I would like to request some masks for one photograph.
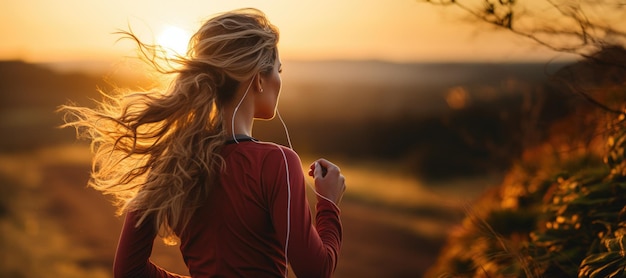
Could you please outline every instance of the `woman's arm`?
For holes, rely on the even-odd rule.
[[[138,227],[135,227],[138,219],[142,216],[135,211],[127,213],[118,244],[113,267],[114,277],[130,277],[134,278],[149,277],[159,277],[180,278],[185,276],[173,274],[155,265],[149,260],[152,250],[153,244],[156,234],[154,223],[150,217],[146,218]]]
[[[342,239],[342,230],[339,209],[331,202],[322,198],[317,202],[316,225],[313,225],[308,202],[306,198],[306,186],[299,157],[292,150],[284,149],[288,170],[286,172],[285,160],[279,151],[280,157],[274,157],[270,162],[276,167],[268,167],[263,171],[271,171],[275,186],[271,210],[273,223],[279,240],[283,240],[287,247],[286,253],[287,259],[297,277],[330,277],[336,268],[339,253]],[[289,173],[289,183],[287,183],[287,173]]]

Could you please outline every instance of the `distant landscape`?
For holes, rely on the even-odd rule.
[[[395,271],[393,277],[418,277],[432,264],[448,233],[462,218],[463,206],[500,181],[504,172],[520,157],[523,148],[540,141],[550,123],[567,113],[567,99],[548,78],[566,64],[398,64],[375,61],[348,62],[344,61],[306,62],[284,61],[283,86],[279,109],[286,123],[295,150],[302,156],[304,165],[318,157],[327,157],[339,162],[347,177],[349,187],[342,207],[346,239],[336,277],[375,277]],[[74,130],[57,128],[62,122],[62,115],[54,112],[59,105],[74,102],[88,107],[101,98],[96,88],[108,91],[113,85],[138,89],[152,84],[146,75],[130,75],[125,71],[107,67],[93,67],[87,73],[62,65],[38,65],[15,61],[1,61],[0,66],[0,133],[4,135],[0,142],[0,181],[4,198],[0,196],[0,223],[6,237],[0,240],[0,262],[14,252],[31,265],[21,265],[13,259],[0,264],[0,273],[28,277],[41,277],[32,273],[61,273],[65,277],[108,277],[120,223],[107,199],[85,186],[88,176],[90,158],[86,142],[76,140]],[[285,132],[278,119],[255,123],[254,137],[287,145]],[[185,272],[175,248],[157,247],[155,259],[176,271]],[[393,251],[403,259],[393,260],[383,258]],[[35,238],[40,239],[39,247],[27,243]],[[64,249],[71,251],[65,257],[55,253]]]
[[[404,160],[413,165],[409,170],[418,175],[438,177],[437,168],[451,166],[460,174],[485,174],[484,170],[467,168],[479,162],[481,168],[506,167],[508,160],[514,158],[521,142],[510,142],[520,131],[520,125],[525,119],[529,103],[543,101],[543,109],[552,110],[550,99],[555,93],[548,90],[548,76],[564,65],[526,64],[396,64],[380,62],[288,62],[284,64],[283,87],[279,109],[288,127],[295,148],[300,151],[371,160]],[[124,87],[149,86],[146,76],[121,75],[113,69],[100,75],[88,75],[77,71],[59,73],[42,66],[30,65],[17,61],[7,61],[0,64],[1,83],[0,128],[3,134],[16,133],[30,136],[5,138],[0,146],[2,150],[13,150],[41,145],[49,145],[74,139],[72,131],[54,129],[61,121],[61,115],[53,113],[57,106],[71,101],[86,106],[95,105],[92,99],[101,100],[96,88],[108,90],[112,84]],[[279,122],[275,120],[271,122],[257,122],[254,136],[286,144],[284,131]],[[464,106],[452,109],[446,101],[451,94],[461,95]],[[428,150],[439,154],[440,149],[455,154],[454,159],[439,160],[427,154]],[[489,148],[508,148],[511,156],[493,153]],[[542,122],[558,115],[543,115]]]

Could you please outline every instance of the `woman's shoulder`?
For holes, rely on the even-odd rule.
[[[278,153],[283,154],[283,153],[288,156],[298,156],[298,154],[292,149],[283,145],[277,144],[278,143],[269,142],[257,141],[256,144],[259,148],[263,149],[269,153],[273,153],[274,154]]]
[[[294,162],[297,160],[298,164],[301,161],[297,153],[292,149],[283,145],[278,144],[271,142],[255,141],[253,142],[248,142],[245,147],[250,150],[261,153],[268,160],[276,160],[281,161],[286,160],[290,162]]]

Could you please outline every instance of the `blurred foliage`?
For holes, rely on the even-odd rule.
[[[447,245],[443,250],[437,264],[428,272],[431,277],[625,277],[626,257],[626,156],[626,122],[622,113],[611,125],[612,132],[607,139],[607,150],[603,161],[594,158],[589,154],[569,158],[567,163],[537,166],[520,164],[510,171],[502,185],[487,194],[468,211],[466,218],[459,229],[452,232]]]
[[[539,144],[525,150],[521,160],[509,170],[501,185],[488,192],[467,210],[466,218],[457,230],[452,231],[438,261],[429,271],[427,277],[626,277],[626,132],[625,108],[626,80],[624,66],[608,66],[586,61],[564,70],[560,77],[586,76],[571,82],[577,86],[584,87],[589,94],[611,106],[596,105],[594,109],[574,109],[568,117],[552,124],[543,145]],[[587,76],[592,72],[596,75],[604,78],[594,78]],[[602,57],[608,53],[600,53],[594,57]],[[626,57],[621,49],[620,59]],[[616,49],[608,49],[610,55]]]
[[[540,139],[540,144],[524,145],[520,161],[509,170],[502,184],[488,193],[469,209],[465,220],[459,229],[451,233],[447,247],[443,249],[438,262],[429,272],[428,276],[479,277],[626,277],[626,255],[624,235],[626,231],[626,164],[625,160],[626,128],[624,105],[626,101],[626,31],[623,19],[626,12],[623,1],[616,0],[596,1],[577,0],[563,1],[422,0],[436,5],[457,7],[466,12],[471,23],[487,24],[528,39],[543,47],[562,53],[576,54],[584,60],[558,71],[552,79],[558,82],[556,89],[570,94],[562,99],[564,105],[575,98],[591,104],[593,108],[574,105],[566,118],[549,123],[547,136]]]

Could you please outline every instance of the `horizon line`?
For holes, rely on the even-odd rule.
[[[384,64],[389,65],[434,65],[491,64],[552,64],[565,64],[577,62],[579,60],[573,59],[562,59],[542,60],[538,59],[520,60],[473,60],[469,59],[457,60],[411,60],[403,61],[384,59],[371,58],[355,59],[329,58],[323,58],[321,59],[283,59],[283,63],[309,63],[313,64],[334,63],[343,63],[347,64],[354,63]],[[27,64],[41,65],[60,72],[91,71],[98,72],[105,71],[124,62],[123,57],[117,60],[113,59],[94,59],[88,60],[84,59],[68,60],[32,61],[17,57],[11,58],[7,57],[5,58],[0,58],[0,62],[21,62]],[[142,62],[138,58],[126,57],[137,62]]]

